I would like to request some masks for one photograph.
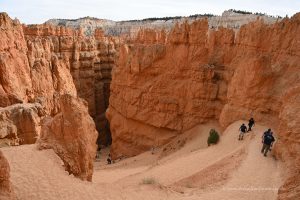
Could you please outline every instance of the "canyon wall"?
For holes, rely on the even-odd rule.
[[[0,34],[1,38],[0,77],[0,107],[4,107],[18,103],[40,103],[45,114],[53,116],[59,112],[59,96],[66,93],[81,97],[88,102],[89,112],[96,124],[99,135],[98,143],[109,144],[111,141],[108,121],[105,116],[105,112],[108,106],[110,92],[111,70],[114,66],[115,58],[120,39],[111,37],[105,37],[100,29],[96,29],[93,36],[86,37],[83,33],[81,29],[77,30],[68,28],[48,25],[37,25],[23,26],[16,20],[12,20],[4,13],[0,16],[2,30]]]
[[[1,27],[0,36],[0,50],[1,54],[0,59],[0,107],[3,107],[17,103],[21,103],[30,99],[29,92],[32,87],[32,83],[30,77],[30,70],[26,54],[27,48],[24,36],[22,27],[18,21],[10,19],[7,14],[4,13],[0,15],[0,29]]]
[[[203,16],[188,18],[181,18],[177,20],[162,20],[115,22],[108,20],[101,20],[93,18],[84,18],[76,20],[51,20],[42,25],[25,25],[21,26],[17,20],[10,20],[6,14],[2,14],[2,27],[6,30],[0,34],[8,40],[2,39],[1,52],[3,52],[0,61],[2,74],[1,72],[0,105],[2,107],[17,103],[36,102],[41,103],[46,113],[53,116],[58,113],[58,101],[59,95],[66,93],[77,95],[88,102],[89,112],[96,124],[96,127],[99,133],[98,143],[103,144],[110,144],[111,140],[109,124],[105,116],[105,112],[107,108],[110,94],[111,70],[115,65],[115,58],[118,57],[118,49],[120,44],[126,41],[121,37],[104,36],[107,35],[125,35],[126,38],[136,35],[141,27],[152,27],[160,29],[164,29],[169,32],[174,25],[176,21],[182,22],[186,20],[190,23],[199,18],[203,18]],[[245,15],[227,11],[221,16],[213,16],[208,19],[210,28],[227,27],[238,28],[243,24],[255,20],[258,16],[249,14]],[[259,16],[269,22],[275,22],[276,18],[265,16]],[[50,24],[59,25],[64,26],[54,26]],[[75,30],[68,27],[77,28]],[[98,29],[99,26],[103,31]],[[10,67],[13,63],[14,67]],[[16,74],[15,70],[19,70]]]
[[[69,91],[76,91],[79,97],[83,98],[88,102],[89,112],[94,119],[99,133],[99,143],[106,144],[110,143],[110,135],[108,123],[105,117],[105,111],[108,106],[108,102],[110,90],[111,70],[114,66],[115,55],[119,40],[109,37],[104,37],[102,30],[96,29],[94,36],[86,37],[82,34],[82,30],[74,30],[69,28],[46,25],[33,25],[29,26],[24,26],[24,31],[26,42],[27,40],[29,62],[32,68],[35,69],[34,77],[37,78],[32,82],[37,85],[51,85],[51,83],[45,82],[43,78],[50,79],[47,77],[42,77],[41,71],[55,63],[59,65],[63,65],[65,70],[71,72],[72,77],[63,77],[57,81],[73,80],[75,84],[63,83],[67,86],[76,86]],[[41,94],[41,96],[51,95],[51,92],[46,94]],[[53,89],[53,91],[61,90],[62,88]],[[51,72],[46,75],[51,76]],[[70,73],[63,73],[69,75]]]
[[[242,26],[237,32],[227,28],[209,29],[208,20],[201,20],[190,23],[177,24],[169,33],[147,29],[141,30],[135,38],[120,47],[118,64],[113,70],[113,80],[111,86],[111,95],[107,116],[110,121],[113,143],[111,149],[112,157],[132,156],[168,142],[174,137],[198,124],[217,119],[224,128],[234,121],[254,117],[257,122],[274,127],[277,135],[276,156],[282,158],[289,168],[289,178],[279,193],[279,199],[292,199],[299,196],[299,161],[300,155],[299,102],[300,71],[299,67],[300,57],[300,34],[300,14],[297,14],[290,19],[286,18],[273,24],[267,24],[261,19]]]
[[[136,38],[120,47],[118,65],[114,69],[109,110],[107,114],[112,124],[113,136],[122,136],[121,129],[113,127],[125,126],[127,120],[144,125],[145,129],[159,128],[175,135],[196,125],[213,119],[218,120],[224,127],[238,119],[246,119],[253,115],[259,121],[270,124],[278,121],[281,108],[285,102],[282,97],[291,89],[299,84],[299,76],[297,64],[298,58],[298,37],[297,33],[299,16],[295,15],[291,20],[286,19],[271,25],[265,24],[261,19],[243,26],[237,33],[231,29],[221,28],[217,30],[209,29],[207,20],[200,20],[191,24],[185,23],[178,25],[168,34],[163,31],[158,31],[147,29],[140,31]],[[130,141],[120,137],[121,142],[135,144],[144,143],[143,138],[139,143],[139,131],[132,131]],[[114,121],[115,115],[125,120],[122,124],[121,119]],[[113,143],[113,151],[119,152],[115,148]],[[120,140],[116,139],[116,143]]]
[[[75,41],[82,36],[80,30],[74,30],[61,27],[56,27],[40,25],[27,27],[22,25],[16,20],[11,20],[6,13],[0,13],[0,103],[0,128],[0,146],[27,144],[34,144],[39,137],[42,131],[42,139],[39,140],[40,148],[50,148],[54,149],[64,162],[67,171],[82,179],[91,181],[93,170],[92,164],[94,160],[96,149],[96,142],[97,134],[94,123],[90,118],[88,111],[88,105],[77,97],[77,87],[76,83],[81,83],[79,79],[75,83],[73,80],[71,63],[75,65],[80,58],[89,58],[85,52],[74,52]],[[94,82],[84,90],[94,89]],[[90,48],[90,45],[83,42],[83,48]],[[79,78],[90,77],[84,73]],[[61,125],[60,131],[54,129]],[[77,154],[78,157],[74,156],[74,152],[81,152]],[[99,105],[105,113],[104,106]],[[101,78],[105,79],[108,75],[106,74]],[[93,68],[92,74],[96,73]],[[78,39],[79,43],[83,41]],[[72,127],[68,127],[71,123]]]

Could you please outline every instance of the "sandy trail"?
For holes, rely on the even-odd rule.
[[[247,146],[247,155],[245,159],[242,163],[240,167],[232,174],[232,178],[219,190],[208,193],[206,193],[200,196],[204,199],[216,199],[217,196],[223,199],[241,199],[245,200],[272,199],[276,199],[278,190],[282,182],[282,178],[280,173],[281,169],[281,163],[277,161],[272,157],[270,151],[268,157],[264,157],[260,150],[262,146],[261,141],[261,133],[267,129],[261,126],[257,126],[251,134],[250,138],[250,142]]]
[[[253,132],[249,133],[243,141],[237,141],[238,128],[243,121],[239,121],[229,126],[224,132],[218,145],[206,147],[207,131],[212,125],[206,126],[202,125],[190,130],[186,135],[191,136],[187,140],[186,145],[177,151],[159,159],[162,151],[158,151],[153,155],[147,152],[135,157],[123,160],[113,165],[105,165],[105,154],[100,162],[95,162],[95,170],[92,183],[80,181],[64,171],[61,161],[52,150],[38,151],[35,145],[25,145],[17,147],[2,149],[11,166],[11,179],[19,200],[79,199],[86,200],[95,199],[190,199],[256,199],[276,199],[278,187],[282,184],[280,163],[276,161],[269,155],[265,157],[260,153],[261,143],[261,133],[267,128],[262,126],[256,126]],[[141,183],[146,177],[155,180],[155,184],[146,185]]]

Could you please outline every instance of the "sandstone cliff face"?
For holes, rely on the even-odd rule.
[[[28,59],[32,69],[33,87],[38,96],[49,97],[45,99],[54,99],[49,104],[48,108],[52,108],[57,104],[55,100],[58,94],[68,93],[76,96],[76,91],[79,96],[88,102],[89,110],[90,115],[94,118],[99,133],[101,142],[105,144],[109,142],[110,135],[107,121],[105,117],[105,111],[108,106],[109,91],[111,78],[111,70],[114,66],[116,50],[118,46],[118,42],[110,37],[104,37],[102,30],[96,29],[94,35],[89,37],[84,37],[81,30],[76,31],[68,28],[45,25],[37,25],[33,26],[24,27],[24,32],[28,47]],[[57,113],[57,108],[51,111],[47,109],[53,114]],[[41,91],[40,88],[41,86],[49,89]],[[45,83],[45,79],[50,81]]]
[[[280,136],[276,151],[278,157],[285,161],[289,170],[288,178],[280,189],[278,199],[283,200],[287,200],[298,199],[300,196],[300,154],[299,156],[300,148],[299,140],[300,134],[300,125],[299,127],[300,120],[299,115],[300,117],[300,89],[299,85],[288,90],[282,98],[283,104],[281,108],[279,116],[280,122],[278,131]]]
[[[61,111],[55,116],[53,118],[49,117],[45,118],[42,123],[41,136],[38,143],[40,149],[51,148],[60,156],[64,163],[65,169],[71,174],[73,174],[83,180],[91,181],[93,172],[93,164],[96,152],[96,146],[97,132],[93,121],[88,112],[86,102],[80,99],[75,98],[70,95],[64,95],[60,97],[60,107]]]
[[[11,200],[12,200],[16,199],[12,188],[11,186],[10,177],[10,170],[8,161],[6,159],[1,151],[0,152],[0,199]]]
[[[233,52],[234,33],[232,30],[220,29],[218,32],[212,31],[209,40],[207,38],[208,24],[206,20],[196,22],[190,25],[185,23],[180,26],[176,26],[168,36],[163,32],[157,32],[149,30],[145,30],[139,33],[136,40],[130,44],[122,46],[120,50],[118,66],[114,70],[111,88],[110,106],[107,115],[110,120],[113,142],[112,151],[117,157],[122,155],[131,156],[139,151],[138,146],[147,140],[147,146],[143,150],[152,146],[161,145],[183,131],[188,129],[198,124],[209,120],[218,118],[225,103],[227,92],[227,84],[233,71],[222,62],[229,62],[232,50]],[[132,132],[128,133],[122,128],[129,120],[134,121],[144,127],[137,130],[132,126]],[[124,152],[118,150],[117,146],[125,146],[131,144],[131,148]],[[156,129],[163,130],[163,132],[155,131],[150,135],[144,136],[147,131],[152,129]],[[220,51],[223,44],[225,44],[229,52]],[[114,113],[117,113],[119,117],[116,119]],[[123,135],[131,135],[131,137],[123,137]],[[225,56],[229,57],[224,60]]]
[[[30,70],[27,59],[26,54],[27,48],[26,43],[24,39],[23,31],[22,27],[18,21],[14,21],[10,19],[6,13],[0,13],[0,29],[1,27],[0,36],[0,96],[0,107],[4,107],[15,103],[19,103],[26,102],[28,98],[28,92],[31,90],[32,84],[30,77]]]
[[[110,93],[111,71],[114,66],[115,61],[116,49],[118,47],[118,43],[112,38],[104,37],[102,30],[96,30],[94,37],[90,38],[82,38],[76,41],[74,45],[74,52],[71,67],[71,71],[79,96],[88,102],[90,116],[92,116],[96,124],[99,134],[99,143],[106,144],[110,143],[110,135],[108,123],[105,116],[105,112],[108,106]]]
[[[0,44],[0,70],[1,74],[0,82],[1,86],[0,93],[0,144],[9,145],[30,144],[34,143],[39,136],[42,127],[42,138],[40,141],[40,148],[53,148],[56,152],[63,160],[68,171],[84,180],[91,180],[93,169],[92,165],[96,148],[96,132],[95,125],[89,116],[87,109],[88,105],[79,98],[77,98],[77,89],[75,86],[72,75],[73,66],[76,66],[76,62],[81,57],[80,52],[75,51],[75,47],[78,39],[79,44],[84,43],[82,48],[89,52],[90,44],[84,41],[88,38],[81,38],[81,32],[61,27],[43,26],[38,26],[22,27],[18,21],[13,21],[3,12],[0,16],[1,33]],[[44,122],[40,129],[40,120]],[[79,76],[80,79],[85,76]]]
[[[299,76],[296,64],[299,58],[297,52],[299,47],[297,41],[299,36],[296,34],[298,27],[297,23],[299,16],[295,16],[290,20],[286,20],[269,26],[259,20],[242,27],[237,34],[232,30],[223,28],[216,30],[209,30],[207,21],[205,20],[195,22],[190,25],[186,23],[175,27],[170,34],[148,30],[141,31],[136,38],[128,44],[123,45],[120,49],[118,66],[114,69],[109,112],[108,116],[112,116],[110,112],[116,112],[126,119],[134,120],[144,124],[173,131],[181,132],[190,128],[199,123],[214,119],[219,120],[224,127],[238,119],[247,118],[252,115],[259,121],[268,122],[274,122],[278,119],[280,108],[284,102],[282,98],[288,89],[299,84]]]
[[[57,27],[48,27],[32,26],[30,27],[24,27],[24,32],[27,43],[28,49],[27,55],[29,63],[31,70],[32,88],[35,98],[43,104],[47,113],[52,115],[56,114],[58,110],[57,105],[57,99],[60,94],[69,93],[76,97],[77,93],[70,71],[70,67],[69,62],[67,57],[63,55],[54,53],[59,52],[60,42],[58,37],[51,37],[51,35],[61,35],[67,37],[71,37],[78,33],[69,29]]]
[[[198,124],[212,120],[219,120],[220,124],[224,127],[237,120],[253,117],[259,122],[268,124],[274,127],[278,136],[277,155],[282,157],[289,167],[291,179],[282,187],[288,190],[282,190],[279,196],[280,199],[299,197],[299,185],[297,181],[299,177],[299,116],[299,89],[300,81],[298,64],[300,60],[299,45],[300,37],[298,33],[300,26],[300,15],[298,14],[293,17],[274,24],[266,24],[260,20],[244,25],[237,33],[231,29],[221,28],[211,31],[206,20],[199,21],[189,24],[176,25],[172,31],[168,34],[151,30],[141,30],[136,38],[120,47],[120,51],[118,65],[114,68],[109,109],[107,115],[110,121],[113,141],[111,152],[114,158],[122,156],[131,156],[166,142],[176,135]]]
[[[1,129],[5,129],[7,138],[16,140],[20,139],[20,143],[26,143],[24,144],[34,143],[39,133],[39,121],[42,114],[54,115],[58,109],[57,107],[58,103],[56,102],[60,94],[69,93],[76,96],[76,89],[70,71],[65,63],[63,59],[58,58],[50,52],[51,44],[44,40],[36,39],[35,44],[28,40],[26,45],[26,39],[24,35],[23,28],[18,21],[10,19],[5,13],[0,13],[1,34],[0,67],[0,81],[1,87],[0,97],[1,107],[6,107],[1,110],[1,119],[3,122]],[[31,34],[36,32],[40,33],[38,29],[33,29]],[[17,103],[24,103],[16,106],[9,106]],[[57,31],[57,29],[48,31],[48,35],[52,31]],[[64,29],[59,32],[66,32]]]

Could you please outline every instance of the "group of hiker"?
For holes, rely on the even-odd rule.
[[[271,148],[275,140],[272,130],[270,128],[262,134],[262,141],[263,145],[261,150],[261,154],[262,152],[264,156],[267,156],[268,151],[271,151]],[[244,136],[246,133],[251,131],[255,124],[255,122],[253,118],[250,118],[248,124],[248,128],[244,123],[240,126],[239,131],[240,131],[239,135],[238,140],[243,140]],[[99,160],[100,156],[100,153],[101,149],[102,148],[98,147],[96,156],[96,160],[98,158]],[[109,153],[107,159],[107,164],[112,164],[113,162]],[[153,155],[153,150],[155,149],[152,149],[152,153]]]
[[[261,150],[261,154],[262,152],[264,156],[267,156],[268,151],[271,151],[271,148],[275,140],[273,133],[271,129],[269,129],[263,133],[262,137],[262,141],[263,145]],[[255,124],[255,122],[253,118],[250,118],[248,123],[248,127],[243,123],[239,129],[240,133],[238,139],[239,140],[243,140],[243,138],[246,133],[246,132],[250,132]]]
[[[251,118],[248,123],[248,127],[250,128],[247,129],[246,125],[243,123],[241,126],[239,130],[240,130],[240,132],[238,140],[243,140],[244,134],[247,132],[251,131],[253,126],[254,126],[255,122],[253,118]]]

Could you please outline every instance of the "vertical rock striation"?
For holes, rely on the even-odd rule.
[[[77,90],[73,80],[72,73],[74,57],[79,53],[74,50],[77,42],[86,44],[83,48],[89,49],[89,45],[84,42],[85,38],[81,38],[80,31],[59,27],[39,25],[27,26],[22,27],[18,21],[10,19],[5,13],[0,13],[0,23],[1,29],[0,36],[0,108],[0,122],[1,128],[0,143],[4,142],[9,145],[28,144],[34,143],[40,134],[40,121],[43,121],[41,129],[42,134],[39,140],[40,148],[53,148],[65,163],[66,170],[84,180],[91,181],[93,170],[93,162],[95,155],[97,134],[94,123],[90,118],[87,109],[87,104],[77,97]]]
[[[118,66],[114,70],[109,109],[107,115],[110,120],[113,140],[112,151],[113,155],[117,157],[124,155],[131,156],[155,146],[165,143],[183,131],[193,127],[197,124],[218,118],[227,99],[227,87],[234,70],[229,66],[234,48],[234,30],[221,28],[217,31],[210,31],[208,39],[208,23],[205,19],[189,24],[176,25],[169,35],[163,31],[159,32],[147,29],[140,32],[135,40],[120,47]],[[138,130],[133,126],[126,127],[129,122],[137,124]],[[222,49],[224,44],[227,52]],[[141,144],[145,145],[140,148]]]
[[[97,129],[100,134],[99,143],[107,144],[109,142],[110,134],[107,121],[105,117],[105,112],[108,106],[111,76],[111,70],[114,66],[115,55],[118,45],[117,40],[111,37],[104,37],[103,33],[100,29],[96,29],[94,35],[87,37],[82,34],[82,30],[74,30],[69,28],[47,25],[24,26],[24,32],[27,42],[29,63],[33,70],[32,76],[35,90],[39,91],[40,84],[50,89],[45,93],[40,91],[39,96],[52,96],[58,93],[72,93],[77,91],[79,97],[83,98],[88,102],[89,112],[97,125]],[[63,81],[67,80],[73,80],[76,88],[73,88],[73,85]],[[70,76],[70,73],[65,73],[65,71],[71,72],[72,77],[64,77],[58,76],[61,74]],[[49,82],[42,81],[45,79],[50,80]],[[40,73],[46,70],[48,73]],[[56,109],[51,112],[54,113],[58,110]],[[65,88],[61,85],[69,87]],[[46,69],[50,68],[50,71]]]
[[[28,94],[32,87],[32,83],[30,77],[30,69],[26,55],[27,49],[22,27],[17,20],[11,20],[6,13],[0,13],[0,29],[1,27],[0,36],[0,98],[0,107],[8,106],[16,103],[20,103],[28,101]]]

